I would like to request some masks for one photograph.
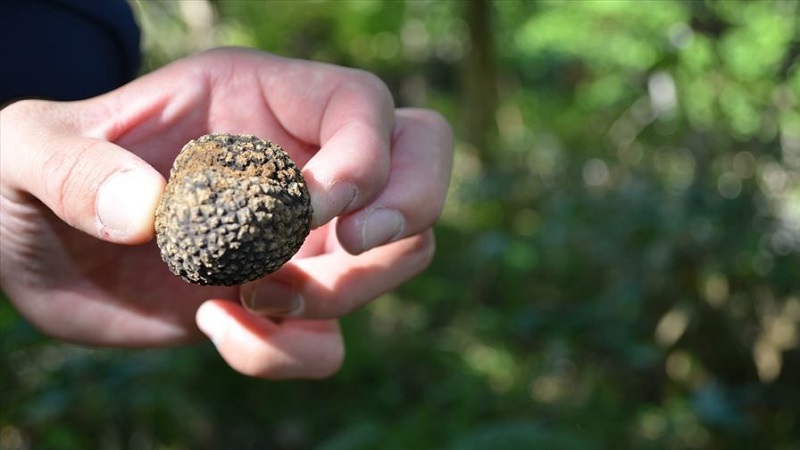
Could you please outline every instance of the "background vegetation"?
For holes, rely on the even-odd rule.
[[[343,321],[349,355],[342,372],[323,382],[269,382],[246,379],[227,368],[210,345],[171,350],[125,351],[82,348],[51,341],[24,324],[5,300],[0,307],[0,449],[82,449],[378,449],[795,449],[800,445],[800,4],[795,1],[504,1],[410,0],[302,2],[214,1],[184,2],[140,1],[133,4],[145,33],[145,71],[194,51],[221,44],[246,45],[286,55],[359,67],[378,73],[394,91],[399,105],[433,107],[449,117],[457,132],[456,166],[448,204],[438,227],[438,255],[427,273]]]

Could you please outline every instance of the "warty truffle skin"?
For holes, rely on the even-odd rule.
[[[210,134],[191,141],[184,146],[171,169],[170,178],[156,212],[155,231],[162,258],[173,273],[190,282],[202,285],[238,285],[257,279],[278,269],[298,251],[310,231],[312,210],[306,184],[298,167],[278,145],[251,135]]]

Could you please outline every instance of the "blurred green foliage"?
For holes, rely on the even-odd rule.
[[[145,32],[146,71],[186,54],[216,45],[246,45],[289,56],[327,61],[377,72],[391,87],[399,105],[436,108],[453,122],[458,140],[451,195],[437,230],[438,254],[428,272],[343,321],[349,353],[344,369],[332,379],[320,382],[268,382],[243,378],[226,367],[209,344],[187,349],[127,351],[80,348],[48,340],[22,321],[5,301],[0,307],[0,449],[82,448],[393,449],[685,449],[791,449],[800,447],[800,4],[795,1],[479,1],[471,5],[489,16],[490,37],[467,9],[471,3],[454,0],[261,2],[220,0],[212,2],[138,1],[134,5]],[[476,110],[492,120],[470,122]]]

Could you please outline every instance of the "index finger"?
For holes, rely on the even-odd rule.
[[[390,142],[395,123],[394,101],[386,85],[376,76],[363,71],[307,61],[279,59],[268,73],[262,76],[266,101],[281,126],[295,138],[319,149],[304,166],[304,174],[309,186],[314,216],[313,225],[318,226],[345,212],[354,211],[371,202],[382,190],[387,181],[390,165]]]

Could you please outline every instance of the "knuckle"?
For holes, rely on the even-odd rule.
[[[378,76],[370,72],[359,69],[349,69],[350,72],[346,82],[347,87],[361,94],[371,103],[379,105],[381,110],[389,111],[394,109],[394,98],[387,84]]]
[[[48,200],[48,205],[57,215],[62,216],[67,210],[65,203],[70,194],[70,187],[68,181],[75,168],[75,162],[70,160],[65,152],[50,152],[44,159],[42,165],[42,182],[43,194]]]
[[[386,99],[392,99],[391,93],[387,85],[380,77],[375,74],[364,70],[356,69],[354,70],[355,76],[355,80],[360,85],[371,90],[376,94]]]
[[[415,127],[420,126],[429,131],[443,141],[444,147],[452,146],[454,132],[451,124],[446,117],[439,112],[431,109],[415,108],[400,108],[397,113],[413,123]]]
[[[77,200],[83,202],[88,199],[88,192],[84,192],[85,182],[91,179],[90,174],[81,169],[81,163],[84,154],[91,150],[87,147],[73,151],[50,151],[44,159],[41,169],[43,192],[51,209],[69,223],[72,223],[72,217],[64,217],[74,214],[79,215],[83,212],[70,207],[70,203]]]
[[[45,101],[37,100],[20,100],[10,103],[2,108],[2,113],[5,119],[11,121],[25,123],[27,119],[33,115],[38,115]]]
[[[444,136],[451,138],[453,134],[453,130],[450,123],[442,114],[437,111],[428,109],[420,109],[418,112],[424,121],[430,124],[430,126]]]

